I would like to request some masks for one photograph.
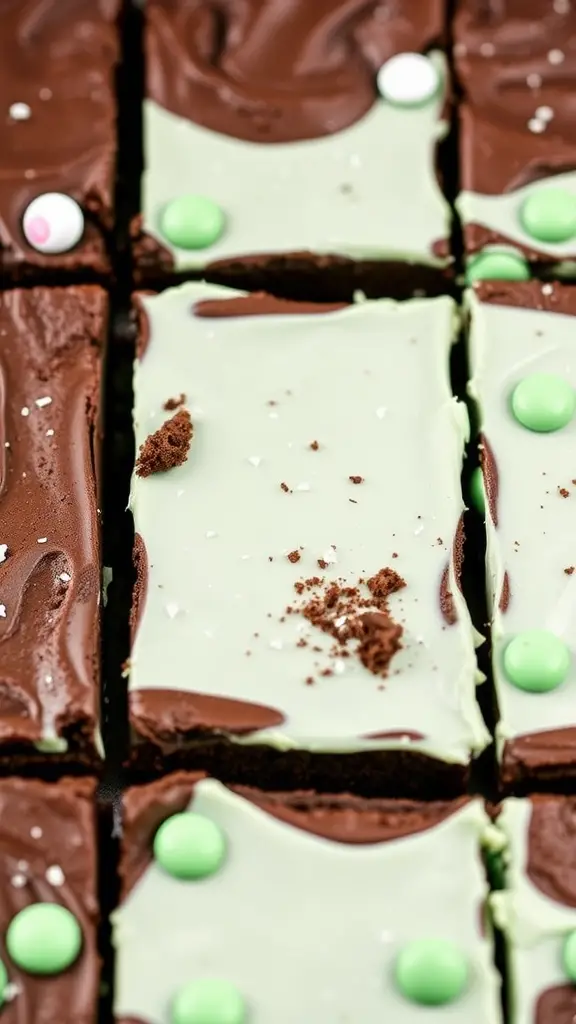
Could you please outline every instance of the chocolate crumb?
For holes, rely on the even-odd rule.
[[[319,441],[315,440],[311,442],[309,446],[311,450],[316,451],[318,451],[320,446],[319,445]]]
[[[444,545],[443,544],[443,540],[441,537],[437,537],[437,544],[440,546]]]
[[[569,496],[569,492],[566,488],[562,487],[563,488],[559,487],[558,490],[560,495],[564,498],[568,498]]]
[[[327,562],[323,559],[319,559],[318,558],[317,563],[320,569],[325,570],[328,568],[328,562]]]
[[[574,572],[576,568],[575,566],[570,566],[564,569],[564,573],[567,575],[572,575]]]
[[[313,685],[314,681],[313,677],[309,676],[305,679],[306,686],[307,685]]]
[[[273,556],[268,556],[268,561],[271,562],[273,561]]]
[[[349,498],[349,502],[357,504],[358,502],[356,500]]]
[[[350,474],[349,479],[353,484],[358,485],[364,482],[364,478],[362,476],[358,475],[351,475]]]
[[[281,488],[283,492],[288,493],[290,489],[289,488],[287,484],[288,483],[282,482],[280,485]]]
[[[141,446],[138,458],[136,462],[136,474],[142,478],[158,472],[165,472],[184,463],[187,458],[193,434],[193,427],[190,415],[187,410],[181,410],[162,425],[158,430],[151,434]]]
[[[163,406],[164,410],[168,411],[172,411],[179,408],[180,406],[185,404],[186,400],[186,396],[183,392],[178,396],[167,399]]]
[[[402,577],[391,568],[384,568],[365,582],[374,597],[380,600],[384,600],[390,595],[405,587],[406,583]]]
[[[358,656],[366,668],[375,675],[383,677],[387,675],[389,664],[395,653],[400,649],[403,630],[402,626],[395,622],[387,612],[383,611],[365,613],[361,617],[362,635],[358,649]]]
[[[393,552],[391,557],[395,559],[398,558],[398,554],[397,552]]]
[[[300,560],[301,556],[299,550],[292,550],[287,556],[288,560],[292,563],[296,563]]]

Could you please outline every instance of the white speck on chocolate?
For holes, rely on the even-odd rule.
[[[14,102],[9,109],[9,115],[12,120],[19,121],[23,121],[29,119],[31,115],[31,109],[29,105],[23,102]]]
[[[534,89],[540,89],[542,82],[542,78],[540,74],[532,72],[527,77],[526,81],[529,88]]]
[[[60,574],[59,575],[59,579],[63,582],[69,582],[72,578],[70,574],[64,572]]]
[[[550,64],[554,65],[558,65],[564,62],[565,58],[564,52],[559,49],[553,49],[548,52],[548,60]]]
[[[52,403],[52,398],[48,396],[44,396],[35,400],[35,403],[38,408],[42,408],[47,406]]]
[[[538,107],[535,112],[535,117],[542,120],[547,121],[551,121],[554,116],[554,110],[550,106],[544,105]]]
[[[47,87],[44,87],[39,90],[39,98],[44,101],[51,99],[53,94],[51,89]]]
[[[546,122],[535,117],[533,117],[528,121],[527,126],[530,131],[535,134],[541,134],[546,130],[547,124]]]
[[[27,880],[25,875],[18,873],[13,875],[11,879],[11,883],[14,888],[23,888],[26,884]]]
[[[494,55],[496,49],[494,44],[490,42],[485,42],[480,45],[479,49],[480,53],[483,57],[490,57]]]
[[[5,561],[7,557],[8,549],[8,545],[6,544],[0,544],[0,563]]]
[[[59,887],[63,885],[65,881],[65,876],[62,868],[58,865],[50,865],[46,870],[45,875],[46,881],[51,885],[55,887]]]
[[[29,416],[30,412],[30,411],[29,407],[25,406],[21,408],[21,414],[24,418],[25,417]]]
[[[0,604],[0,618],[6,618],[6,607],[4,604]]]
[[[571,4],[570,0],[554,0],[553,5],[554,12],[560,14],[565,14],[569,13],[571,8]]]
[[[34,839],[40,839],[43,835],[43,831],[41,827],[37,826],[33,826],[30,830],[30,836]]]
[[[549,295],[553,294],[553,285],[550,283],[546,283],[542,285],[541,291],[543,295]]]
[[[46,436],[49,437],[53,436],[55,432],[54,429],[51,428],[46,431]]]
[[[47,537],[37,538],[37,543],[42,544],[47,542],[48,538]]]

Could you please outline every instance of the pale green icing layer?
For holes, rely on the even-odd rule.
[[[528,693],[507,682],[502,669],[502,652],[507,642],[518,632],[531,629],[547,629],[563,638],[574,653],[576,632],[576,575],[567,575],[563,570],[575,564],[574,527],[574,454],[576,443],[576,419],[559,431],[541,434],[527,429],[517,422],[510,409],[510,396],[516,384],[529,373],[559,374],[576,388],[576,319],[567,315],[481,303],[471,292],[468,301],[472,316],[469,344],[472,378],[468,389],[480,406],[481,428],[493,451],[498,471],[498,527],[494,525],[487,507],[487,567],[488,595],[492,608],[493,669],[501,716],[499,732],[500,740],[545,730],[576,725],[576,666],[573,661],[569,677],[563,685],[547,693]],[[505,570],[509,575],[511,597],[506,612],[499,609]],[[559,487],[568,488],[573,497],[565,499],[559,493]]]
[[[151,864],[114,917],[114,940],[117,950],[116,1016],[140,1018],[150,1024],[170,1024],[170,1001],[181,986],[200,977],[220,977],[234,984],[246,999],[250,1024],[277,1024],[350,1022],[408,1024],[496,1024],[500,1019],[497,978],[491,960],[491,942],[480,935],[479,912],[487,891],[479,850],[487,820],[479,800],[426,832],[376,845],[346,845],[314,836],[275,819],[210,779],[198,785],[190,808],[217,823],[224,831],[228,853],[222,869],[202,882],[180,882]],[[393,981],[393,962],[404,942],[423,937],[450,939],[467,955],[470,981],[462,997],[444,1007],[421,1007],[402,998]]]
[[[562,945],[567,932],[576,929],[576,910],[548,898],[533,885],[526,872],[528,851],[528,833],[532,808],[528,799],[508,799],[497,822],[508,840],[507,890],[493,895],[491,899],[496,922],[504,931],[509,942],[508,958],[511,972],[512,1008],[511,1024],[534,1024],[534,1008],[539,997],[546,989],[568,983],[561,962]]]
[[[476,224],[502,235],[513,242],[560,260],[574,259],[576,251],[576,238],[560,243],[547,243],[534,238],[523,229],[520,217],[520,211],[525,200],[534,193],[551,187],[564,190],[576,197],[576,172],[569,172],[531,183],[523,187],[499,196],[485,195],[469,191],[463,191],[455,203],[463,225]]]
[[[444,99],[442,95],[424,107],[406,110],[379,99],[363,119],[340,133],[314,140],[274,144],[259,144],[223,136],[168,111],[149,99],[144,104],[145,170],[142,183],[143,227],[173,254],[176,271],[198,269],[213,261],[244,255],[309,250],[318,254],[335,254],[356,259],[404,259],[435,264],[431,245],[450,236],[450,213],[438,185],[434,165],[437,142],[446,134],[447,124],[440,120]],[[208,196],[221,206],[228,223],[220,241],[199,252],[173,247],[160,233],[160,219],[167,202],[190,193]],[[445,59],[440,53],[431,55],[445,78]]]
[[[195,300],[235,296],[235,291],[191,283],[143,300],[151,331],[148,349],[135,371],[135,421],[137,446],[169,416],[162,408],[167,398],[185,391],[195,430],[188,462],[168,473],[133,479],[131,502],[137,530],[145,541],[150,569],[148,595],[132,655],[131,689],[169,687],[275,706],[286,716],[283,726],[254,733],[244,741],[323,751],[399,748],[408,744],[408,739],[365,739],[366,734],[411,729],[424,734],[409,747],[464,764],[488,739],[475,699],[476,666],[470,617],[454,576],[452,543],[462,508],[460,471],[467,416],[450,392],[448,365],[454,330],[454,305],[448,297],[397,304],[387,301],[366,302],[331,314],[207,319],[193,317]],[[318,558],[331,561],[321,575],[352,584],[390,565],[404,577],[408,586],[390,598],[391,612],[405,626],[404,649],[395,655],[386,681],[370,673],[356,657],[341,660],[330,655],[333,640],[298,615],[284,616],[286,606],[296,602],[295,582],[319,574]],[[439,592],[445,566],[459,621],[449,627],[441,614]],[[293,565],[286,555],[301,547],[301,560]],[[365,481],[355,487],[348,476],[361,475]],[[319,677],[325,667],[335,672],[329,679]],[[293,493],[281,491],[285,481]]]

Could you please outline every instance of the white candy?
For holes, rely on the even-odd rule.
[[[395,55],[380,68],[377,75],[377,87],[382,97],[391,103],[403,106],[412,106],[419,105],[428,101],[436,94],[439,84],[439,72],[429,58],[418,53],[408,52]]]
[[[12,119],[17,121],[30,119],[31,113],[31,109],[28,104],[21,102],[16,102],[11,105],[9,109],[9,115]]]
[[[25,211],[22,224],[25,237],[29,244],[39,252],[50,254],[62,253],[70,250],[80,241],[84,228],[84,217],[81,209],[74,199],[62,193],[46,193],[35,198]]]

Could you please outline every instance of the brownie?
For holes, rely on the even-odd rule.
[[[439,795],[464,791],[471,759],[489,741],[475,698],[477,673],[471,622],[459,584],[463,539],[460,470],[467,424],[465,408],[452,399],[448,366],[454,337],[454,305],[448,297],[398,304],[387,301],[338,306],[291,302],[193,282],[157,295],[138,296],[140,355],[135,374],[136,463],[130,496],[136,531],[132,653],[129,692],[133,764],[145,771],[199,765],[231,780],[287,788],[305,784],[336,790],[351,786],[364,793]]]
[[[66,288],[15,290],[0,295],[0,695],[0,760],[8,758],[12,766],[45,757],[86,764],[99,758],[99,628],[101,579],[99,485],[101,382],[108,303],[105,292],[93,285]]]
[[[96,891],[95,787],[93,780],[63,779],[56,783],[11,778],[0,780],[0,884],[2,895],[0,902],[0,969],[3,1024],[50,1024],[54,1021],[78,1024],[92,1024],[96,1019],[99,979],[99,960],[96,942],[98,903]]]
[[[491,608],[492,665],[500,716],[496,734],[501,755],[501,778],[505,786],[525,787],[576,779],[576,667],[574,663],[574,624],[572,609],[576,595],[574,532],[576,412],[576,352],[573,344],[576,328],[576,294],[571,287],[556,284],[483,282],[469,295],[470,327],[470,393],[477,402],[481,433],[480,448],[486,503],[488,601]]]
[[[0,269],[9,280],[44,279],[53,273],[104,275],[109,272],[108,241],[113,225],[113,202],[116,150],[114,78],[119,46],[117,22],[122,0],[0,0],[0,93],[3,102],[0,117],[0,145],[2,172],[0,179]]]
[[[133,223],[134,256],[139,283],[153,284],[198,270],[223,283],[274,290],[309,289],[319,298],[361,287],[379,294],[412,295],[419,287],[435,293],[446,288],[450,265],[450,216],[435,169],[438,145],[448,131],[450,88],[444,51],[445,7],[443,0],[403,0],[392,6],[344,0],[248,0],[240,6],[208,0],[150,0],[145,8],[146,97],[144,105],[145,170],[142,191],[142,215]]]
[[[313,792],[272,793],[241,787],[228,787],[201,775],[179,773],[125,793],[121,863],[122,897],[114,922],[116,958],[115,1014],[119,1024],[169,1024],[184,999],[201,1001],[208,988],[217,1007],[235,1006],[235,1020],[259,1019],[288,1024],[298,1020],[329,1024],[338,1019],[387,1020],[407,1024],[443,1014],[462,1024],[499,1024],[498,979],[491,962],[491,935],[481,928],[487,891],[480,847],[488,840],[488,820],[480,800],[430,803],[321,795]],[[427,953],[446,946],[465,978],[440,1009],[426,1011],[413,988],[409,999],[401,977],[403,961],[419,948],[420,939],[427,939]]]
[[[495,915],[506,935],[512,1024],[571,1024],[576,1013],[576,988],[574,984],[574,940],[576,936],[576,887],[574,873],[576,850],[576,798],[551,795],[535,795],[527,799],[507,799],[497,821],[506,841],[506,888],[492,897]]]
[[[538,0],[458,0],[454,28],[456,70],[463,93],[460,109],[460,172],[462,193],[457,204],[463,223],[470,277],[529,277],[532,271],[548,267],[575,275],[570,263],[576,256],[576,141],[573,128],[574,117],[573,84],[576,79],[576,7],[565,0],[543,3]],[[503,253],[503,259],[494,259],[494,253]]]

